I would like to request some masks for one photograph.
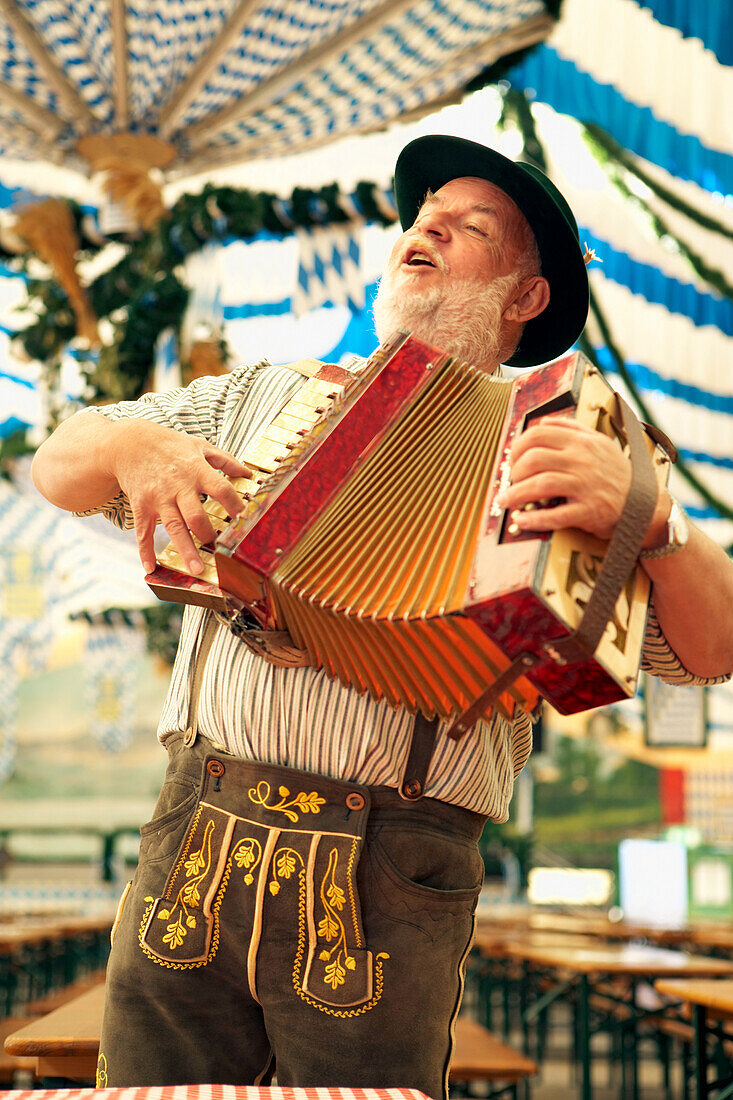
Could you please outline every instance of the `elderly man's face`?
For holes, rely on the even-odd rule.
[[[518,282],[515,274],[518,254],[517,235],[523,216],[509,197],[484,179],[464,177],[450,181],[426,199],[413,226],[401,235],[392,250],[374,307],[379,339],[384,339],[397,328],[406,328],[418,336],[478,365],[498,357],[502,312]]]
[[[406,280],[406,285],[418,286],[421,281],[438,280],[444,273],[456,278],[480,279],[486,282],[511,273],[516,265],[513,235],[518,220],[522,215],[509,197],[497,187],[480,178],[464,177],[449,182],[425,200],[413,226],[401,236],[392,252],[390,264],[397,263]]]

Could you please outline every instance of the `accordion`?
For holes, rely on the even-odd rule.
[[[359,691],[432,717],[453,718],[455,736],[496,707],[509,717],[517,706],[530,712],[542,697],[566,715],[635,694],[651,586],[634,553],[617,583],[589,649],[567,646],[581,627],[602,573],[608,544],[575,528],[539,534],[520,532],[494,499],[509,477],[507,456],[515,436],[535,418],[561,412],[607,434],[621,448],[628,446],[626,421],[620,417],[617,396],[600,374],[579,352],[510,380],[490,375],[400,332],[373,354],[359,374],[308,360],[303,386],[242,460],[253,468],[253,479],[240,479],[243,510],[230,520],[216,503],[206,506],[219,533],[215,545],[201,549],[210,573],[192,579],[172,549],[146,579],[157,596],[211,606],[267,631],[286,631],[311,664]],[[645,434],[641,446],[655,486],[668,478],[669,457]]]

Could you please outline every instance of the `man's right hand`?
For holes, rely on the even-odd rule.
[[[243,501],[226,478],[251,476],[251,470],[228,453],[198,437],[179,432],[146,420],[130,419],[113,422],[108,448],[109,471],[128,498],[132,511],[140,557],[147,574],[155,568],[154,535],[158,521],[162,524],[191,573],[198,574],[204,568],[191,534],[202,543],[213,542],[215,532],[202,505],[202,495],[214,498],[232,518],[241,511]]]
[[[160,520],[191,573],[199,574],[203,567],[191,533],[204,543],[214,539],[214,531],[201,503],[202,494],[219,502],[232,517],[241,510],[241,499],[224,475],[247,478],[252,472],[230,454],[197,437],[142,419],[126,418],[114,421],[94,410],[85,410],[63,422],[37,451],[32,464],[32,476],[37,489],[54,504],[70,511],[82,512],[101,507],[123,490],[128,497],[133,515],[141,561],[147,573],[155,567],[154,532]]]

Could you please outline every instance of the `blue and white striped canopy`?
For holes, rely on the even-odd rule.
[[[468,81],[497,58],[544,38],[554,23],[545,0],[291,0],[276,5],[259,0],[78,0],[0,0],[0,154],[80,164],[75,145],[84,135],[130,131],[154,135],[172,146],[176,157],[169,171],[183,175],[220,163],[267,157],[305,148],[345,134],[375,130],[411,112],[424,113],[433,103],[458,97]]]
[[[603,262],[590,267],[591,286],[635,385],[663,429],[672,437],[693,476],[729,509],[733,507],[733,130],[729,106],[733,100],[733,34],[728,0],[565,0],[559,24],[549,39],[508,75],[513,87],[531,91],[535,98],[534,112],[553,176],[575,210],[582,237]],[[656,190],[622,172],[631,194],[624,197],[590,159],[577,154],[578,131],[569,118],[598,125],[631,155]],[[733,523],[675,473],[673,487],[695,517],[722,545],[733,543]],[[586,332],[615,383],[619,382],[605,336],[592,318]],[[683,211],[684,202],[709,221],[695,220]]]

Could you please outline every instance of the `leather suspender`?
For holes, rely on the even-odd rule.
[[[414,801],[422,797],[425,787],[429,766],[436,740],[438,725],[438,719],[428,720],[419,710],[415,717],[414,725],[408,757],[400,787],[400,794],[406,801]]]
[[[198,735],[198,727],[197,723],[200,693],[203,680],[204,670],[218,624],[213,614],[209,612],[206,617],[194,660],[193,678],[191,686],[187,727],[184,736],[184,744],[189,747],[194,744]]]

